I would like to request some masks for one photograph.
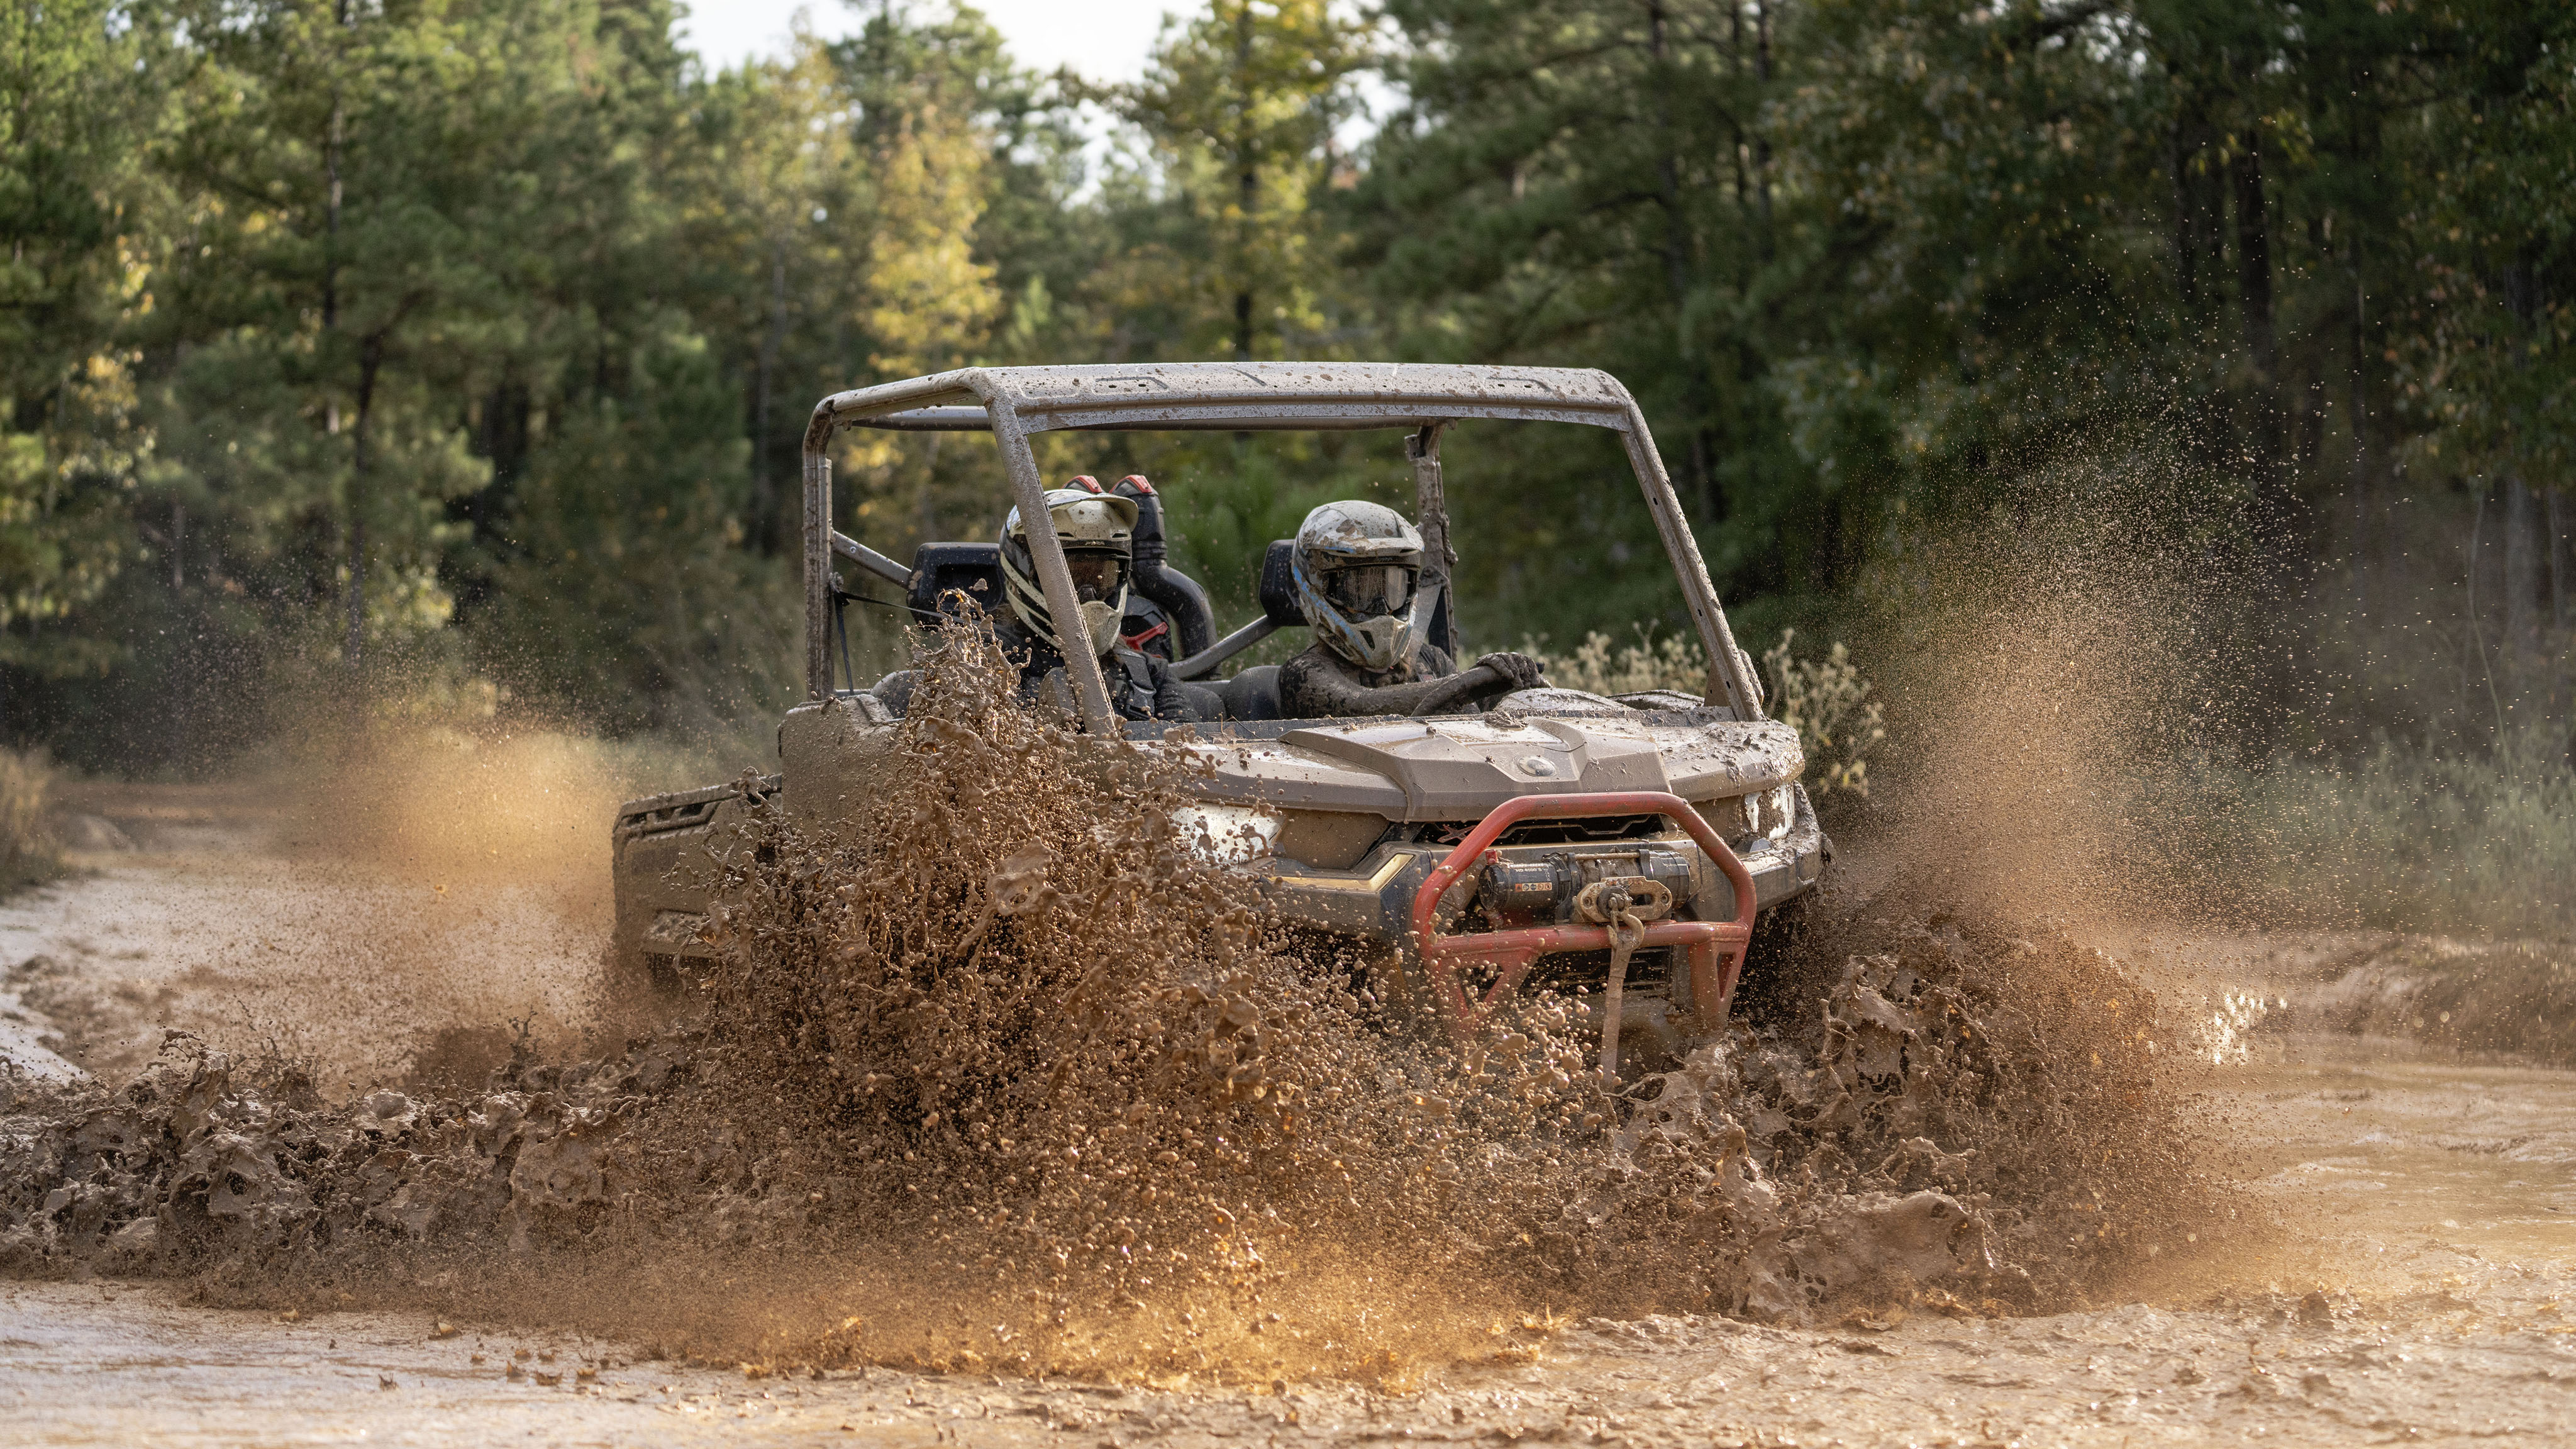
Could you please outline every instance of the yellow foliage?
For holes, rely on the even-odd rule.
[[[876,215],[866,274],[866,326],[879,345],[869,360],[882,376],[897,377],[929,373],[960,365],[1002,310],[993,266],[973,259],[974,233],[984,205],[983,168],[989,142],[969,121],[949,118],[935,103],[908,115],[874,160]]]
[[[1864,796],[1869,793],[1868,758],[1885,740],[1883,708],[1842,642],[1836,641],[1822,660],[1800,661],[1794,655],[1794,628],[1763,656],[1774,717],[1798,730],[1807,763],[1803,779],[1812,795],[1840,790]],[[1633,643],[1619,645],[1610,634],[1592,630],[1571,654],[1550,655],[1540,640],[1524,644],[1524,651],[1539,659],[1551,685],[1613,697],[1664,689],[1698,696],[1706,686],[1708,660],[1696,640],[1685,634],[1656,635],[1651,625],[1638,625]]]
[[[1771,682],[1777,718],[1797,728],[1808,765],[1804,779],[1811,794],[1821,795],[1838,789],[1865,796],[1869,793],[1866,757],[1886,738],[1882,704],[1869,697],[1874,688],[1851,661],[1845,644],[1835,641],[1822,661],[1799,661],[1792,654],[1796,630],[1785,630],[1779,643],[1763,654],[1763,664]]]

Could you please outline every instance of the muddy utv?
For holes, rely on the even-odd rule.
[[[1229,719],[1192,730],[1211,768],[1202,809],[1213,838],[1256,842],[1233,858],[1289,923],[1369,959],[1387,997],[1466,1036],[1509,994],[1538,981],[1585,997],[1608,1038],[1674,1051],[1723,1021],[1757,918],[1814,887],[1828,848],[1799,778],[1804,763],[1795,730],[1764,718],[1750,662],[1737,646],[1640,409],[1618,381],[1596,370],[1381,364],[1258,363],[975,368],[832,395],[816,406],[802,451],[807,699],[782,721],[777,776],[632,801],[615,821],[616,952],[631,969],[668,980],[706,956],[707,867],[754,803],[772,799],[793,819],[817,825],[860,818],[868,805],[870,766],[900,722],[888,700],[836,669],[842,563],[896,587],[921,625],[941,628],[960,599],[998,602],[1002,588],[994,543],[930,542],[905,565],[834,529],[829,448],[840,428],[991,432],[1022,515],[1045,516],[1044,487],[1028,435],[1049,430],[1404,430],[1414,471],[1424,560],[1416,618],[1457,658],[1440,441],[1457,424],[1497,420],[1587,425],[1618,432],[1712,668],[1700,696],[1663,691],[1608,697],[1550,686],[1519,691],[1476,716],[1278,719],[1277,665],[1223,668],[1274,630],[1305,628],[1288,579],[1288,543],[1271,543],[1259,569],[1259,615],[1221,638],[1206,591],[1166,563],[1158,498],[1141,488],[1129,638],[1165,649],[1174,676],[1213,687]],[[1066,664],[1083,729],[1135,741],[1163,738],[1168,725],[1119,719],[1092,657]],[[1050,529],[1027,534],[1049,612],[1079,616],[1065,554]]]

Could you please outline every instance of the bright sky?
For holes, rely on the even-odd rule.
[[[1196,8],[1185,0],[977,0],[977,6],[1005,36],[1011,53],[1020,63],[1045,72],[1067,64],[1091,79],[1114,81],[1138,78],[1166,11]],[[712,69],[735,65],[753,56],[783,54],[794,12],[805,8],[815,31],[828,39],[854,32],[877,0],[686,0],[692,15],[681,24],[684,37]]]

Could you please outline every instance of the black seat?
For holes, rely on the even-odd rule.
[[[1278,680],[1280,666],[1273,664],[1249,666],[1212,687],[1223,707],[1225,719],[1240,721],[1274,720],[1282,718]]]
[[[937,628],[959,613],[959,601],[950,595],[961,593],[989,616],[998,617],[1005,611],[998,543],[931,542],[920,545],[914,556],[907,606],[916,621]]]
[[[1266,617],[1279,627],[1295,627],[1304,625],[1304,615],[1297,602],[1293,570],[1295,545],[1289,540],[1274,540],[1267,546],[1259,570],[1257,597]]]

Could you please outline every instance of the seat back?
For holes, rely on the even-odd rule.
[[[1240,721],[1276,720],[1282,717],[1278,680],[1281,666],[1275,664],[1252,665],[1212,687],[1221,702],[1225,719]]]
[[[998,544],[970,542],[931,542],[920,545],[914,556],[907,606],[917,622],[936,628],[957,614],[959,606],[951,592],[961,593],[995,620],[1008,610],[1003,591]]]
[[[1284,627],[1304,625],[1305,619],[1297,601],[1293,573],[1294,544],[1289,540],[1275,540],[1268,545],[1261,564],[1258,585],[1258,598],[1266,617],[1274,624]]]

